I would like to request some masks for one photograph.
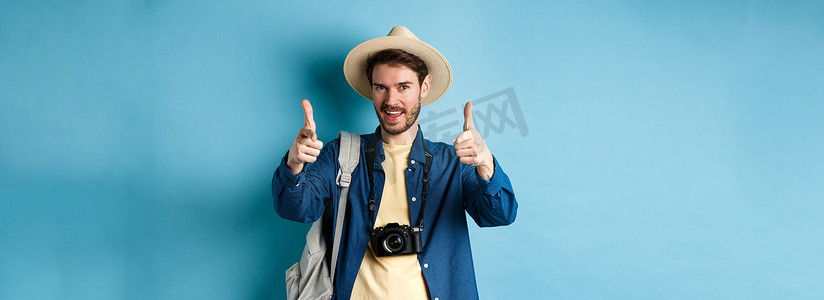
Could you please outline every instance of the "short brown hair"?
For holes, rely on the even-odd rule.
[[[390,66],[404,65],[405,66],[416,72],[419,82],[417,83],[422,84],[424,79],[428,74],[428,70],[426,64],[418,57],[410,53],[400,49],[385,49],[374,54],[368,57],[367,61],[366,72],[367,78],[370,84],[372,83],[372,72],[375,65],[382,64],[386,64]]]

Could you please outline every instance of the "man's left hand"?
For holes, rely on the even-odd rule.
[[[492,155],[482,138],[480,132],[475,128],[472,113],[472,102],[467,102],[464,109],[464,113],[465,121],[463,131],[456,139],[453,145],[456,150],[456,155],[460,158],[460,162],[471,165],[476,166],[476,170],[479,175],[486,180],[490,180],[494,173],[494,164]]]

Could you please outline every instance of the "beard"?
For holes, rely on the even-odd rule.
[[[409,130],[414,125],[418,118],[421,106],[421,98],[419,95],[419,99],[416,104],[411,110],[407,110],[403,107],[397,106],[382,105],[376,112],[381,126],[385,132],[394,135],[400,134]],[[383,112],[388,110],[397,111],[402,111],[405,118],[400,120],[399,122],[391,123],[385,119]]]

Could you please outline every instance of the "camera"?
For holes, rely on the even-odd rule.
[[[420,227],[411,227],[407,225],[400,225],[397,223],[390,223],[383,227],[378,227],[373,230],[370,243],[376,256],[389,256],[409,254],[416,254],[422,252],[421,233]]]

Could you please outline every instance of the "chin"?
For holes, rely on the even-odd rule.
[[[382,123],[381,126],[384,131],[390,134],[395,135],[400,134],[407,131],[411,126],[408,127],[401,124],[389,125],[384,124],[386,123]]]

